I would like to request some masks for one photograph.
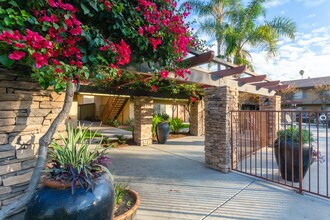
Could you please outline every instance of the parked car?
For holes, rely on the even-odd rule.
[[[315,118],[315,114],[313,113],[309,113],[311,114],[304,112],[302,114],[301,112],[302,122],[303,123],[311,123],[313,122]],[[300,114],[298,112],[296,115],[296,121],[299,122],[299,118]]]
[[[319,117],[319,123],[325,125],[327,123],[329,126],[330,124],[330,112],[328,112],[326,116],[326,113],[321,113]]]

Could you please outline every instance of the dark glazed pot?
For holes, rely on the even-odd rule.
[[[157,124],[156,128],[156,132],[158,143],[163,144],[165,144],[167,141],[170,129],[169,123],[165,122],[161,122]]]
[[[288,181],[299,182],[299,143],[286,142],[286,148],[285,146],[285,142],[281,141],[279,145],[277,139],[275,142],[275,153],[276,161],[280,171],[281,175],[282,178],[285,179],[285,175]],[[311,163],[312,157],[312,147],[309,147],[309,145],[305,144],[302,145],[302,151],[303,159],[302,163],[303,165],[302,169],[303,173],[302,179],[305,176]],[[286,175],[285,174],[285,169],[286,167],[287,171]],[[293,171],[292,168],[292,164],[293,166]],[[292,176],[292,172],[293,174],[293,179]],[[286,159],[285,157],[286,154]],[[293,157],[293,162],[292,160]]]
[[[94,219],[101,220],[112,220],[114,211],[114,201],[115,197],[113,184],[107,175],[102,175],[97,181],[97,183],[93,191],[90,190],[86,192],[86,189],[78,187],[73,195],[71,193],[71,188],[59,189],[44,187],[35,192],[32,198],[28,204],[25,216],[25,220],[35,220],[39,219],[48,220],[90,220]]]

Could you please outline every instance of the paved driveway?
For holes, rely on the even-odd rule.
[[[186,137],[170,141],[165,145],[154,144],[148,147],[141,147],[133,146],[111,150],[112,158],[112,168],[117,182],[129,182],[130,187],[138,192],[141,197],[141,203],[138,212],[137,219],[142,220],[185,219],[189,220],[200,219],[214,220],[221,219],[330,219],[330,201],[306,195],[300,195],[286,188],[235,173],[223,174],[204,166],[204,146],[203,137]]]

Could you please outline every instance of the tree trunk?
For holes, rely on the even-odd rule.
[[[217,39],[217,55],[220,59],[221,58],[220,53],[221,55],[221,43],[219,39]],[[221,70],[221,66],[218,62],[217,66],[217,70],[220,71]]]
[[[65,101],[62,110],[54,120],[49,128],[45,134],[40,138],[39,143],[39,149],[37,163],[33,173],[27,190],[25,194],[20,198],[14,202],[3,208],[0,212],[0,220],[1,220],[11,215],[16,211],[23,207],[28,203],[36,189],[40,180],[41,172],[44,168],[46,161],[47,157],[48,147],[52,140],[52,138],[56,130],[59,123],[66,119],[69,114],[72,105],[74,93],[76,89],[74,84],[70,83],[67,83],[66,86]]]

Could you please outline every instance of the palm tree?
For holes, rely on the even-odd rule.
[[[224,49],[222,48],[224,45],[224,40],[226,29],[229,24],[230,17],[235,11],[240,4],[240,0],[212,0],[208,1],[198,0],[189,0],[187,1],[192,8],[192,12],[196,13],[200,20],[200,27],[199,31],[201,31],[211,36],[216,38],[217,46],[217,55],[221,57],[221,52],[224,56]]]
[[[253,48],[259,48],[267,52],[267,59],[275,57],[277,54],[279,37],[284,36],[294,39],[296,30],[296,25],[291,19],[283,17],[275,17],[273,20],[260,22],[260,18],[265,15],[265,9],[263,3],[268,0],[253,0],[245,7],[239,7],[236,15],[234,15],[231,25],[226,30],[225,38],[226,50],[226,56],[233,57],[234,59],[234,63],[239,65],[244,64],[253,69],[251,62],[251,57],[250,53],[246,47],[248,45]]]

